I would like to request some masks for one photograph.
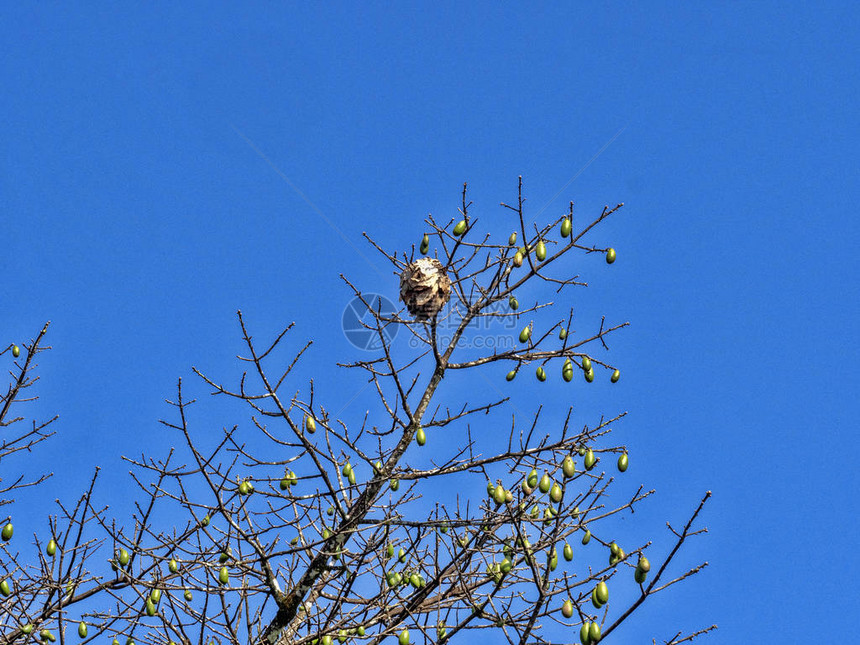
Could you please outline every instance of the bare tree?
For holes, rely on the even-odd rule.
[[[365,329],[377,337],[378,353],[343,367],[363,372],[378,398],[379,410],[356,425],[338,418],[316,397],[312,380],[303,392],[292,373],[311,343],[283,352],[292,324],[268,342],[257,342],[240,311],[238,318],[246,349],[245,368],[232,386],[195,369],[214,394],[246,405],[251,422],[227,427],[215,443],[205,421],[196,425],[180,379],[170,419],[161,422],[180,439],[165,457],[129,459],[142,496],[130,524],[114,520],[94,500],[95,480],[79,500],[50,519],[50,543],[34,540],[39,555],[2,546],[2,638],[6,643],[66,638],[69,624],[85,642],[100,635],[144,643],[309,643],[445,642],[478,630],[489,630],[511,643],[543,643],[561,634],[566,642],[595,643],[611,634],[650,597],[700,571],[707,564],[670,574],[673,558],[688,539],[707,530],[693,526],[710,493],[705,495],[682,529],[669,528],[674,542],[667,558],[653,567],[646,556],[650,541],[620,546],[601,528],[614,516],[630,512],[654,491],[641,488],[620,503],[607,504],[614,477],[597,467],[607,460],[620,472],[627,470],[627,449],[612,443],[612,427],[623,413],[575,425],[572,409],[558,427],[544,428],[539,406],[526,421],[511,414],[507,431],[487,433],[487,419],[505,413],[508,396],[474,402],[453,409],[443,404],[445,378],[458,372],[483,373],[503,364],[508,382],[533,369],[539,382],[555,371],[564,380],[620,379],[620,370],[605,360],[608,336],[627,325],[599,322],[591,333],[572,331],[572,309],[562,314],[548,300],[519,308],[518,295],[543,282],[560,291],[582,285],[566,261],[574,254],[598,255],[614,263],[615,250],[584,244],[584,237],[623,206],[608,207],[576,231],[572,202],[565,214],[543,224],[527,221],[520,178],[516,203],[500,205],[516,215],[516,231],[499,244],[473,218],[464,184],[459,216],[449,221],[426,220],[427,235],[407,253],[386,250],[368,237],[399,277],[405,309],[389,313],[344,276],[344,281],[369,311]],[[475,326],[511,323],[519,330],[509,347],[485,349],[462,346]],[[15,376],[0,417],[33,381],[28,373],[44,329]],[[604,549],[607,561],[600,569],[580,564],[575,551]],[[636,586],[637,599],[623,607],[609,598],[609,588]],[[10,445],[26,446],[44,437],[44,423]],[[668,636],[665,643],[682,643],[713,627]],[[392,343],[394,329],[404,330],[416,351]],[[442,435],[447,440],[431,450],[424,443]],[[418,467],[424,451],[432,452],[431,465]]]

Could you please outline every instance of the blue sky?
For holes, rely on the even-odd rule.
[[[836,639],[854,629],[856,490],[858,205],[857,8],[853,3],[598,3],[538,5],[437,3],[400,4],[178,4],[79,6],[46,3],[2,9],[2,225],[0,343],[23,342],[51,319],[50,352],[41,360],[38,415],[60,414],[57,437],[38,454],[56,476],[40,493],[42,504],[83,487],[97,464],[106,470],[101,498],[122,508],[128,468],[119,455],[164,454],[173,440],[159,425],[180,376],[205,397],[189,366],[230,378],[242,347],[234,311],[241,309],[260,338],[295,320],[294,346],[316,341],[299,371],[346,421],[359,422],[372,399],[350,402],[362,379],[335,369],[334,363],[363,356],[341,333],[341,316],[351,297],[338,275],[344,273],[363,289],[396,298],[396,277],[360,236],[364,230],[392,250],[419,242],[425,216],[454,217],[463,181],[469,183],[476,213],[506,236],[509,226],[497,203],[514,199],[517,176],[522,174],[529,206],[557,218],[572,199],[583,219],[623,200],[625,209],[594,234],[594,242],[617,248],[617,263],[585,262],[580,270],[591,286],[567,297],[583,320],[631,321],[610,345],[624,377],[611,391],[606,383],[577,404],[583,411],[630,412],[617,437],[631,448],[631,467],[622,486],[645,484],[659,492],[636,517],[635,533],[668,546],[665,521],[682,522],[706,489],[715,494],[701,517],[710,534],[693,542],[680,564],[709,560],[709,568],[684,586],[651,600],[612,640],[630,644],[719,623],[709,642],[795,642]],[[561,383],[549,383],[545,399],[560,410],[571,403]],[[519,405],[531,404],[537,385],[524,383]]]

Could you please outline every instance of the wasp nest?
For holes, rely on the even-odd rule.
[[[406,267],[400,275],[400,298],[405,304],[409,312],[419,321],[427,320],[437,314],[449,299],[451,292],[451,282],[442,264],[436,258],[421,258]]]

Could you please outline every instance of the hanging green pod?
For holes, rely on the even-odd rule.
[[[516,370],[512,370],[508,372],[506,376],[506,380],[510,382],[511,381],[515,378],[516,374]]]
[[[14,358],[18,358],[20,355],[20,350],[19,346],[15,345],[13,345],[12,350],[12,354]]]
[[[463,219],[454,226],[453,232],[454,236],[460,236],[464,234],[467,228],[467,223],[465,219]]]
[[[568,357],[563,364],[562,373],[563,378],[565,382],[570,382],[573,378],[574,373],[572,361]]]
[[[426,434],[423,427],[419,427],[416,433],[416,441],[419,446],[424,446],[426,443]]]
[[[545,371],[543,367],[539,366],[536,371],[536,376],[538,380],[542,382],[546,381],[547,376]]]
[[[547,473],[544,473],[540,480],[539,484],[539,488],[542,493],[547,493],[550,489],[552,485],[551,479]]]
[[[229,571],[226,566],[222,566],[219,572],[218,580],[221,585],[227,585],[229,581]]]
[[[3,541],[8,541],[12,538],[14,531],[13,523],[9,522],[3,528],[0,532],[0,536]]]
[[[519,339],[521,343],[527,343],[531,335],[531,327],[532,326],[528,325],[522,329],[519,335]]]
[[[518,233],[514,232],[509,236],[508,244],[511,246],[515,246],[517,241],[517,234]]]
[[[515,311],[519,308],[519,304],[517,298],[513,295],[509,297],[509,305],[511,309]]]
[[[618,469],[620,472],[624,472],[627,470],[629,461],[628,454],[625,452],[619,456],[617,464]]]
[[[546,259],[547,253],[546,247],[544,242],[541,239],[537,244],[535,251],[535,253],[537,260],[542,262]]]
[[[314,418],[308,414],[305,421],[305,428],[307,432],[313,434],[316,430],[316,424]]]
[[[617,383],[620,378],[620,371],[619,369],[615,369],[612,374],[610,379],[612,383]]]
[[[574,610],[573,603],[569,599],[564,601],[561,610],[562,615],[566,618],[571,618],[573,614]]]
[[[588,448],[585,454],[584,461],[585,468],[588,470],[592,469],[596,462],[596,458],[591,448]]]
[[[571,546],[569,543],[565,543],[563,550],[563,556],[565,560],[569,562],[573,559],[573,551]]]
[[[572,223],[570,217],[565,217],[561,225],[561,237],[566,238],[570,236],[572,228]]]
[[[430,240],[428,234],[424,234],[420,246],[420,251],[422,255],[426,255],[429,250],[429,246]]]
[[[615,262],[616,258],[616,252],[614,248],[609,248],[606,252],[606,256],[605,256],[607,264],[611,264]]]

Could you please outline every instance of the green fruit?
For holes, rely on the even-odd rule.
[[[314,418],[311,416],[307,416],[305,420],[305,428],[307,432],[313,434],[316,430],[316,424]]]
[[[357,635],[362,636],[366,635],[365,634],[365,627],[362,625],[360,625],[357,629],[356,631]]]
[[[39,635],[41,640],[55,642],[57,638],[47,629],[41,629]]]
[[[339,632],[338,637],[338,641],[343,644],[346,640],[346,630],[341,629]]]
[[[374,469],[376,473],[381,474],[383,470],[383,465],[381,461],[377,460],[374,465]]]
[[[0,593],[4,596],[9,596],[12,592],[8,580],[3,579],[0,583]]]
[[[519,252],[518,252],[514,255],[513,262],[514,266],[517,267],[521,267],[523,263],[523,260],[524,256]]]
[[[575,474],[575,464],[571,456],[567,455],[563,461],[562,468],[565,477],[570,478]]]
[[[493,499],[497,504],[501,504],[505,502],[505,490],[500,483],[495,488],[493,495]]]
[[[352,470],[352,468],[349,462],[350,461],[347,461],[342,468],[342,472],[341,470],[343,476],[348,477],[349,474]]]
[[[612,541],[609,546],[610,550],[610,552],[614,555],[618,556],[621,550],[620,548],[615,541]]]
[[[599,624],[596,622],[591,622],[589,626],[589,639],[590,643],[597,643],[601,638],[601,630]]]
[[[596,458],[592,450],[588,448],[585,454],[584,461],[585,468],[588,470],[592,469],[596,462]]]
[[[616,368],[612,374],[610,379],[612,383],[617,383],[620,378],[620,370]]]
[[[390,489],[393,491],[397,491],[399,487],[399,480],[397,479],[391,479],[389,483]]]
[[[537,470],[533,468],[530,472],[526,480],[530,488],[535,488],[538,483],[538,475]]]
[[[573,604],[568,598],[563,604],[561,610],[562,615],[566,618],[571,618],[574,610]]]
[[[536,371],[536,376],[539,381],[543,382],[545,381],[547,377],[544,368],[541,366],[539,366]]]
[[[570,236],[572,228],[572,223],[570,218],[566,217],[562,222],[561,227],[561,237],[566,238]]]
[[[518,309],[519,305],[518,301],[515,296],[510,296],[509,299],[509,304],[510,308],[514,311]]]
[[[521,485],[521,488],[524,494],[527,496],[532,494],[534,489],[528,485],[528,481],[524,479]]]
[[[226,585],[229,581],[229,572],[227,567],[224,566],[220,569],[218,578],[221,585]]]
[[[572,548],[569,543],[566,543],[563,549],[563,556],[565,560],[569,562],[573,559],[573,552]]]
[[[204,527],[209,526],[210,518],[208,514],[201,520],[201,525]]]
[[[589,628],[589,622],[584,622],[581,627],[580,632],[580,640],[582,643],[582,645],[590,645]]]
[[[456,236],[461,236],[466,231],[467,227],[467,223],[465,219],[456,224],[453,230],[453,234]]]
[[[14,530],[13,524],[11,522],[6,524],[0,532],[0,536],[3,541],[8,541],[12,538]]]
[[[513,232],[509,237],[508,243],[511,247],[512,246],[516,245],[517,237],[517,233]]]
[[[606,252],[606,263],[611,264],[615,262],[616,258],[616,252],[614,248],[609,248]]]
[[[628,454],[625,452],[620,455],[618,459],[617,465],[619,472],[625,472],[628,467]]]
[[[324,635],[320,640],[320,645],[332,645],[332,639],[330,635]]]
[[[650,562],[648,560],[645,556],[640,556],[637,565],[637,569],[638,569],[645,573],[649,572],[651,568]]]
[[[406,551],[402,548],[400,548],[398,552],[398,558],[399,562],[404,563],[405,563],[407,555]]]
[[[387,554],[389,558],[394,556],[394,548],[393,546],[390,542],[387,547]]]
[[[447,633],[446,626],[442,623],[440,622],[437,627],[437,635],[440,640],[444,639]]]
[[[174,559],[170,559],[168,566],[170,572],[174,574],[178,572],[179,568],[178,562]]]
[[[297,545],[299,540],[298,536],[294,536],[290,541],[290,544],[294,546],[296,546]]]
[[[425,234],[422,239],[420,246],[420,251],[422,255],[426,255],[429,250],[429,235]]]
[[[516,370],[512,370],[508,372],[506,376],[506,380],[510,382],[511,381],[515,378],[516,374]]]
[[[33,625],[31,624],[26,624],[21,627],[21,632],[26,635],[28,635],[32,633],[33,629]]]
[[[398,641],[400,645],[409,645],[409,634],[408,629],[404,629],[399,636]]]
[[[518,249],[518,253],[520,253],[523,257],[524,259],[527,254],[529,249],[525,246],[522,246]]]
[[[285,478],[281,480],[279,485],[281,490],[287,490],[290,486],[290,480],[286,478]]]
[[[557,567],[558,562],[558,558],[557,551],[555,547],[553,547],[550,554],[549,561],[549,565],[550,571],[554,571]]]
[[[124,567],[128,565],[130,558],[129,553],[123,548],[121,548],[119,553],[118,560],[120,565]]]
[[[189,590],[185,590],[184,593],[184,599],[189,602],[192,600],[193,596],[192,592]]]
[[[584,456],[586,452],[586,447],[584,446],[579,446],[577,450],[579,456]]]
[[[545,244],[541,239],[537,244],[535,252],[536,257],[538,261],[543,261],[546,259],[547,253]]]
[[[561,488],[558,483],[554,483],[551,488],[549,494],[551,500],[556,503],[560,502],[563,496],[563,492]]]
[[[347,475],[347,479],[350,485],[355,485],[356,481],[356,478],[354,470],[351,470],[348,476]]]
[[[584,373],[584,377],[586,381],[590,383],[594,381],[595,375],[595,374],[592,368]]]
[[[325,527],[322,532],[322,537],[325,541],[326,540],[331,536],[331,531],[326,527]]]
[[[596,609],[600,609],[604,603],[600,601],[597,595],[597,591],[596,586],[592,591],[591,596],[591,600],[593,605]]]
[[[145,605],[145,611],[147,616],[153,617],[156,613],[156,608],[154,603],[149,599],[147,599]]]
[[[232,549],[228,546],[219,556],[219,562],[223,564],[229,560],[232,555]]]
[[[500,563],[500,571],[505,574],[509,573],[513,565],[510,559],[506,558]]]
[[[419,427],[416,434],[416,441],[419,446],[424,446],[426,443],[426,434],[423,427]]]
[[[526,326],[521,332],[519,336],[520,343],[527,343],[531,335],[531,326]]]
[[[509,503],[513,501],[513,495],[511,491],[506,489],[505,492],[505,502]]]
[[[586,372],[592,369],[592,363],[589,357],[584,355],[581,359],[582,370]]]
[[[588,544],[591,538],[591,534],[590,530],[586,530],[582,538],[581,543],[584,545]]]
[[[160,600],[162,593],[159,588],[153,588],[150,593],[150,598],[153,603],[157,604]]]
[[[539,488],[542,493],[546,493],[551,489],[552,483],[550,478],[547,473],[544,473],[540,480],[539,484]]]
[[[571,517],[575,519],[579,517],[579,513],[580,513],[578,506],[575,506],[573,510],[571,512]]]
[[[595,588],[596,596],[602,605],[609,601],[608,600],[609,594],[608,587],[605,582],[601,580]]]
[[[562,374],[563,378],[566,382],[570,382],[573,378],[573,366],[571,361],[568,357],[565,361],[563,365]]]
[[[409,582],[413,588],[418,589],[421,585],[421,580],[420,576],[416,573],[412,573],[409,577]]]
[[[47,555],[52,557],[56,554],[57,548],[57,543],[53,538],[49,540],[47,545],[46,550]]]
[[[634,578],[637,583],[642,584],[646,581],[647,572],[637,568],[634,573]]]
[[[239,485],[238,490],[241,496],[242,495],[247,495],[251,492],[250,491],[249,485],[247,481],[242,481]]]
[[[12,350],[12,354],[14,358],[18,358],[20,355],[20,350],[19,346],[15,345],[13,345]]]
[[[567,338],[567,331],[565,328],[561,328],[558,335],[559,339],[563,341]]]

